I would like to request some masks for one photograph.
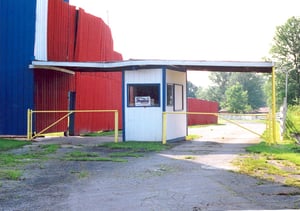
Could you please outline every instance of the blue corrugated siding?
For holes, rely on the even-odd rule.
[[[34,51],[35,25],[36,0],[1,0],[0,3],[0,71],[0,135],[26,135],[26,122],[27,116],[26,114],[27,108],[33,108],[33,71],[28,68],[28,66],[33,59]]]

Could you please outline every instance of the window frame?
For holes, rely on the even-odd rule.
[[[167,96],[166,102],[166,106],[171,107],[175,106],[174,105],[174,84],[168,83],[167,86],[167,91],[166,98]],[[171,91],[171,93],[168,92]]]
[[[161,87],[160,83],[128,83],[127,86],[127,107],[132,108],[136,108],[143,107],[141,108],[148,107],[160,107],[161,105]],[[139,87],[148,87],[154,87],[156,88],[158,93],[156,94],[157,96],[157,103],[153,104],[152,99],[153,95],[149,94],[147,95],[143,95],[135,96],[135,94],[131,100],[131,98],[130,92],[131,94],[130,87],[136,88]],[[137,100],[136,97],[140,97],[142,99],[140,100],[145,100],[145,101],[144,105],[142,102],[140,105],[136,105]],[[145,102],[147,101],[150,96],[150,102]],[[133,91],[134,93],[134,90]]]
[[[166,102],[166,106],[169,107],[173,107],[173,111],[183,111],[184,109],[184,87],[182,84],[168,83],[167,85]],[[170,95],[169,92],[171,89],[172,93]],[[172,99],[170,101],[170,97],[172,97]],[[169,87],[172,86],[172,88]],[[170,102],[172,100],[171,104]],[[179,100],[178,98],[179,96]],[[178,93],[179,92],[181,93]]]
[[[174,103],[173,110],[176,111],[183,111],[184,109],[184,86],[181,84],[174,84],[174,91],[173,89],[174,97]],[[177,91],[180,91],[181,94],[178,95]],[[181,99],[178,99],[178,97],[179,95]]]

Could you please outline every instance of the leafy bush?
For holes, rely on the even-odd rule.
[[[288,108],[288,110],[286,120],[286,130],[285,134],[286,138],[294,140],[297,135],[300,135],[300,106],[292,106]]]

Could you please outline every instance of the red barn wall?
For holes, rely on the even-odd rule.
[[[74,76],[65,73],[48,70],[44,70],[34,69],[35,91],[35,110],[68,110],[68,91],[74,90]],[[37,133],[51,124],[59,119],[67,113],[37,113],[35,116],[36,127]],[[50,128],[45,132],[67,131],[67,119],[65,119],[58,124]]]
[[[119,110],[119,128],[121,128],[122,95],[121,79],[122,77],[120,72],[98,72],[96,73],[76,73],[76,109],[80,110],[84,109],[103,110]],[[75,54],[75,61],[105,61],[122,60],[122,56],[113,50],[113,44],[111,32],[108,26],[99,18],[86,13],[80,8],[78,16],[77,32]],[[114,113],[91,113],[79,114],[79,113],[75,115],[75,133],[81,133],[90,131],[107,130],[114,128]]]
[[[113,49],[113,41],[110,28],[106,25],[102,19],[91,15],[87,13],[82,9],[76,10],[76,8],[61,0],[52,0],[48,2],[47,52],[49,61],[107,61],[122,60],[122,55]],[[68,92],[73,90],[76,94],[75,110],[85,109],[110,110],[115,109],[119,110],[119,128],[122,128],[122,107],[121,72],[104,73],[76,73],[75,75],[49,70],[35,70],[35,110],[68,110]],[[103,114],[87,113],[83,114],[75,113],[75,134],[92,131],[114,129],[114,118],[113,114]],[[64,114],[40,114],[36,116],[36,127],[37,131],[41,130],[59,118]],[[67,119],[45,132],[67,131]]]
[[[74,51],[76,28],[76,7],[72,6],[65,2],[61,0],[48,0],[48,19],[47,42],[47,51],[48,61],[74,61]]]
[[[188,98],[188,112],[197,112],[214,113],[218,113],[218,104],[217,102],[209,101],[198,99],[192,98]],[[188,117],[188,125],[207,124],[215,124],[219,121],[218,120],[217,116],[213,115],[202,115],[189,114]]]
[[[52,0],[48,2],[47,51],[47,56],[49,61],[72,61],[74,57],[75,29],[76,21],[76,8],[61,0]],[[68,91],[75,91],[75,76],[65,73],[49,70],[42,69],[42,70],[34,70],[35,96],[35,110],[68,110]],[[45,128],[66,114],[58,113],[35,114],[35,123],[36,131],[38,132]],[[67,118],[62,121],[44,132],[47,132],[67,131]]]

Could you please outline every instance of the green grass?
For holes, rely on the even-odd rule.
[[[1,169],[0,172],[0,179],[3,178],[11,180],[19,180],[21,178],[22,174],[23,173],[19,170],[15,169]]]
[[[117,152],[109,153],[109,156],[112,157],[134,157],[138,158],[139,157],[143,157],[143,154],[142,153],[138,153],[130,151],[126,151],[124,152]]]
[[[89,176],[89,172],[87,171],[71,171],[70,173],[77,175],[78,178],[81,179],[85,178]]]
[[[296,134],[300,134],[300,106],[290,106],[288,109],[287,113],[286,122],[286,128],[285,137],[291,140],[296,141],[294,138],[295,133]]]
[[[41,145],[41,147],[43,150],[43,154],[48,154],[55,153],[60,147],[60,145],[56,144],[49,144],[45,145]]]
[[[75,161],[102,161],[123,162],[127,162],[127,160],[122,158],[131,157],[142,157],[144,152],[158,152],[169,148],[171,146],[167,145],[163,145],[162,143],[158,142],[145,142],[129,141],[127,142],[118,142],[120,143],[109,142],[98,145],[98,147],[105,147],[113,151],[106,156],[107,157],[102,157],[97,154],[98,153],[93,153],[78,151],[74,151],[70,153],[69,153],[65,156],[64,160]],[[118,150],[119,151],[114,151],[114,150]]]
[[[250,153],[243,158],[239,158],[233,162],[239,167],[239,171],[242,173],[260,178],[269,180],[276,181],[276,179],[281,178],[280,181],[287,185],[296,186],[300,187],[300,183],[298,179],[294,175],[300,175],[300,146],[295,144],[291,141],[279,144],[269,144],[265,142],[262,142],[258,144],[247,147],[246,151]]]
[[[115,131],[95,131],[97,132],[93,132],[82,134],[82,136],[94,137],[101,136],[113,136],[115,135]],[[119,136],[122,132],[123,131],[118,131]]]
[[[0,139],[0,179],[6,179],[17,180],[22,176],[22,172],[21,167],[29,163],[38,161],[46,159],[48,154],[56,152],[60,145],[53,144],[47,145],[41,145],[38,151],[31,151],[29,148],[27,152],[13,153],[9,152],[9,150],[14,149],[21,148],[25,145],[31,144],[31,142],[20,141],[4,139]]]
[[[272,156],[273,159],[280,160],[286,160],[300,166],[300,146],[293,143],[286,142],[281,144],[271,145],[264,142],[259,143],[259,144],[247,147],[246,150],[247,152],[258,153],[259,153],[266,156]]]
[[[253,158],[246,158],[241,162],[243,162],[240,172],[248,174],[252,174],[255,173],[257,177],[258,176],[262,176],[266,174],[271,175],[275,175],[286,176],[287,172],[284,171],[279,168],[278,168],[267,162],[267,159],[264,157],[257,157]]]
[[[67,154],[67,155],[73,158],[82,157],[98,157],[98,154],[97,153],[93,153],[78,151],[74,151]]]
[[[106,147],[112,149],[125,149],[129,150],[133,152],[158,152],[170,148],[170,145],[166,144],[162,144],[161,142],[148,142],[132,141],[128,141],[126,142],[121,142],[117,143],[111,142],[104,143],[100,145],[97,146],[102,147]]]
[[[30,145],[31,143],[32,142],[24,141],[8,139],[4,139],[0,138],[0,151],[7,151],[9,150],[23,147],[25,145]]]
[[[127,162],[127,160],[118,158],[106,157],[100,157],[97,153],[93,153],[78,151],[74,151],[69,153],[64,157],[64,160],[71,161],[104,161],[121,162]]]

